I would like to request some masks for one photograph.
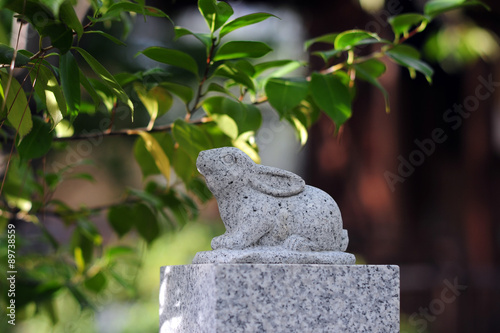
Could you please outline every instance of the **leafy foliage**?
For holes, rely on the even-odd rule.
[[[374,33],[357,29],[316,37],[304,43],[306,50],[319,43],[327,45],[327,50],[312,52],[324,61],[324,68],[305,77],[288,75],[306,64],[288,59],[268,61],[259,59],[272,51],[271,46],[259,41],[225,40],[233,31],[276,17],[268,13],[255,13],[232,19],[233,11],[228,2],[213,0],[198,0],[198,8],[207,25],[207,32],[193,32],[182,27],[174,27],[176,40],[193,35],[205,52],[203,61],[183,50],[158,46],[150,46],[136,54],[158,63],[159,69],[113,74],[81,43],[93,35],[100,35],[121,46],[122,41],[98,28],[115,21],[129,22],[131,13],[170,19],[167,14],[140,1],[91,1],[94,14],[85,25],[79,22],[71,0],[11,0],[0,2],[0,9],[8,11],[36,30],[40,38],[39,50],[35,54],[0,43],[0,134],[11,153],[6,164],[0,191],[3,199],[0,208],[2,229],[8,223],[34,222],[52,248],[50,257],[38,258],[33,269],[23,268],[19,289],[26,291],[18,307],[34,302],[41,306],[49,303],[60,290],[66,290],[84,307],[93,306],[88,295],[103,290],[110,280],[130,287],[114,269],[123,257],[135,256],[136,250],[124,245],[107,247],[94,219],[106,210],[110,227],[122,242],[133,232],[149,245],[163,233],[180,228],[198,215],[198,202],[206,202],[211,195],[195,168],[195,160],[201,150],[233,145],[243,150],[257,162],[259,157],[254,137],[263,122],[259,105],[266,102],[295,129],[301,144],[306,144],[309,129],[323,111],[339,128],[350,118],[358,79],[368,82],[382,91],[389,111],[389,96],[377,79],[387,70],[380,59],[384,57],[408,69],[413,78],[420,72],[431,83],[433,69],[421,59],[419,51],[403,42],[425,29],[434,16],[453,9],[482,4],[478,1],[452,0],[436,0],[427,2],[424,13],[406,13],[388,19],[394,33],[394,40],[386,40]],[[88,140],[96,145],[106,135],[125,135],[135,137],[133,154],[144,176],[144,189],[129,188],[121,201],[108,207],[74,208],[51,197],[58,185],[67,179],[76,178],[93,181],[90,175],[71,171],[82,162],[75,161],[48,172],[43,166],[48,152],[65,147],[65,141]],[[98,118],[97,110],[107,110],[105,126],[97,133],[74,133],[70,125],[81,115]],[[70,244],[61,244],[44,225],[43,218],[47,212],[59,218],[72,234]],[[116,129],[115,119],[119,112],[130,120],[149,118],[148,126]],[[183,111],[167,123],[158,121],[163,115],[171,116],[176,102],[182,105]],[[374,52],[359,57],[358,48],[371,44]],[[14,77],[14,68],[24,68],[25,78]],[[177,70],[183,72],[184,82],[171,78]],[[151,176],[165,177],[163,185],[150,181]],[[51,57],[59,60],[56,67],[46,60]],[[49,46],[40,43],[49,40]]]

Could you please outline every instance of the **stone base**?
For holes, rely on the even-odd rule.
[[[399,266],[365,265],[298,265],[276,264],[198,264],[179,266],[165,266],[161,268],[160,307],[160,333],[206,333],[269,332],[275,333],[312,332],[344,333],[353,332],[387,333],[399,332]]]
[[[315,252],[309,251],[305,252],[299,251],[293,251],[286,249],[260,247],[258,248],[249,248],[241,250],[231,250],[221,249],[210,251],[198,252],[193,260],[193,264],[218,263],[252,263],[275,264],[317,264],[340,265],[351,265],[355,264],[355,256],[349,253],[336,251],[329,251]]]

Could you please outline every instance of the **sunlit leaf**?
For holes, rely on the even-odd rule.
[[[262,120],[261,114],[258,108],[252,105],[242,103],[226,97],[220,96],[216,96],[206,99],[203,103],[203,108],[208,114],[212,116],[224,133],[234,139],[243,133],[250,131],[255,131],[261,126]]]
[[[388,18],[388,22],[390,23],[395,35],[397,36],[401,35],[407,36],[411,28],[415,26],[421,26],[419,29],[420,31],[424,29],[428,21],[427,17],[417,13],[407,13],[399,15]]]
[[[356,30],[351,30],[345,31],[337,35],[335,39],[334,45],[336,50],[343,50],[351,48],[355,46],[363,45],[381,41],[381,38],[377,34],[362,30],[358,30],[354,29]]]
[[[138,131],[137,133],[144,141],[146,148],[154,159],[157,166],[160,171],[165,177],[167,181],[167,186],[170,182],[170,162],[167,156],[162,148],[157,141],[151,134],[144,131]]]
[[[66,100],[56,78],[51,70],[44,66],[40,65],[36,70],[30,73],[32,79],[35,83],[35,91],[46,106],[52,122],[52,129],[63,119],[63,117],[67,112]]]
[[[218,50],[213,60],[216,61],[249,57],[250,58],[258,58],[263,56],[273,50],[268,45],[262,42],[252,41],[231,41],[222,45]]]
[[[357,65],[355,65],[356,75],[359,78],[370,83],[381,91],[384,97],[385,103],[385,108],[387,113],[391,112],[390,111],[390,104],[388,92],[386,90],[379,82],[376,78],[381,75],[382,69],[381,64],[377,65],[371,66],[365,62]],[[384,67],[385,72],[385,64],[381,63]]]
[[[201,13],[205,19],[209,28],[212,33],[218,30],[229,18],[233,14],[233,10],[229,4],[223,1],[209,0],[198,0],[198,7]]]
[[[143,104],[151,117],[150,126],[151,129],[154,124],[155,120],[165,114],[171,107],[173,103],[173,98],[171,94],[164,87],[160,86],[156,86],[148,90],[147,90],[145,86],[138,82],[134,82],[134,89]]]
[[[239,68],[234,64],[229,62],[218,67],[216,71],[214,72],[214,76],[226,77],[233,80],[233,81],[246,87],[252,91],[255,91],[255,87],[254,82],[251,77],[251,76]]]
[[[11,126],[19,130],[18,133],[21,139],[28,134],[32,128],[32,122],[31,111],[29,107],[25,93],[18,81],[16,79],[12,79],[9,91],[7,96],[4,95],[7,93],[6,88],[8,85],[8,75],[0,71],[1,83],[3,90],[0,96],[0,106],[6,97],[5,109],[0,111],[1,118],[4,119],[7,115],[7,119]]]
[[[222,28],[220,32],[219,37],[220,38],[237,29],[261,22],[271,17],[277,17],[274,15],[267,13],[253,13],[238,18],[226,23]]]
[[[192,161],[196,161],[196,159],[200,151],[212,148],[211,141],[207,134],[195,125],[187,123],[180,119],[179,119],[174,122],[174,125],[172,131],[175,139],[181,148],[186,151],[190,157]]]

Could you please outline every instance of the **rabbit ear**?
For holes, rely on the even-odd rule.
[[[284,197],[296,195],[305,189],[305,182],[301,177],[291,172],[272,167],[259,165],[254,172],[255,173],[249,177],[251,187],[266,194],[278,197]]]

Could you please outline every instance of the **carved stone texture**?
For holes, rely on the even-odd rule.
[[[242,151],[233,146],[203,151],[198,155],[197,166],[200,173],[205,177],[207,185],[216,198],[220,214],[226,229],[224,234],[213,239],[211,245],[214,251],[199,252],[192,263],[292,263],[352,264],[356,261],[354,255],[344,252],[348,244],[347,231],[343,229],[341,214],[336,202],[325,192],[317,188],[306,185],[303,179],[294,173],[276,168],[256,164]]]

